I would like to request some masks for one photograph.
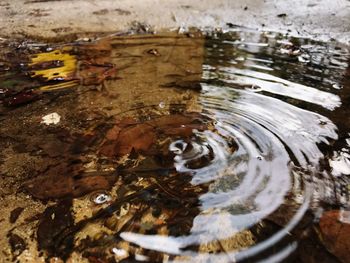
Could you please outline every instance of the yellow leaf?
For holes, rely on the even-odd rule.
[[[35,70],[31,71],[31,77],[44,77],[47,81],[60,79],[65,80],[72,78],[76,69],[77,64],[77,60],[75,56],[67,53],[63,53],[63,52],[59,50],[55,50],[50,52],[40,53],[32,56],[31,60],[30,67],[36,66],[42,63],[53,61],[60,61],[64,64],[59,67],[50,68],[46,69]],[[68,51],[67,47],[64,51]]]

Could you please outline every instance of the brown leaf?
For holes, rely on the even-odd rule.
[[[18,255],[20,254],[26,249],[27,245],[23,238],[18,235],[13,233],[9,233],[8,235],[10,247],[11,247],[11,250],[14,255]]]
[[[340,221],[341,212],[338,210],[333,210],[331,211],[325,212],[320,220],[319,225],[324,245],[328,250],[332,253],[342,262],[350,262],[350,224]]]
[[[40,249],[44,249],[50,254],[48,255],[59,256],[65,258],[69,255],[73,246],[73,239],[71,238],[63,240],[60,240],[60,236],[64,230],[72,226],[74,222],[71,212],[72,199],[65,199],[56,205],[46,208],[40,220],[37,232],[37,236],[38,244]]]
[[[156,141],[156,134],[153,127],[149,125],[140,123],[142,124],[127,127],[123,129],[118,133],[116,131],[115,135],[117,134],[117,140],[109,140],[105,142],[102,146],[100,153],[106,156],[112,157],[115,156],[122,156],[130,153],[133,148],[137,152],[147,151]],[[109,138],[114,138],[111,131],[108,135]],[[117,127],[113,130],[117,131]]]
[[[71,165],[70,168],[68,163],[52,168],[46,171],[44,176],[37,177],[29,181],[24,184],[24,189],[28,191],[32,195],[37,198],[43,200],[50,199],[63,198],[69,196],[78,197],[96,190],[108,190],[113,184],[117,178],[113,175],[109,175],[83,174],[79,167]]]
[[[138,123],[134,120],[127,118],[116,122],[116,125],[109,130],[106,134],[105,140],[102,144],[100,152],[102,154],[109,157],[119,157],[129,153],[133,150],[138,153],[152,153],[151,148],[161,136],[180,137],[182,138],[192,136],[194,128],[195,129],[202,131],[208,128],[204,122],[203,117],[198,114],[188,114],[186,115],[175,114],[171,115],[166,115],[142,123]]]
[[[14,209],[13,209],[10,214],[10,223],[15,223],[17,220],[19,216],[20,216],[24,209],[23,207],[18,207]]]
[[[73,192],[74,187],[73,184],[73,178],[68,176],[63,175],[61,176],[50,176],[38,177],[25,184],[24,187],[30,194],[36,198],[43,200],[49,199],[60,198],[71,195]]]
[[[112,186],[116,179],[113,175],[108,177],[96,175],[97,176],[87,176],[77,180],[73,183],[73,188],[72,194],[74,197],[78,197],[96,190],[107,190],[112,187]]]
[[[187,137],[192,135],[194,129],[202,131],[208,128],[204,121],[203,116],[193,113],[194,114],[178,115],[180,114],[166,115],[153,120],[149,121],[150,124],[156,127],[158,131],[163,134],[174,137],[174,136]]]

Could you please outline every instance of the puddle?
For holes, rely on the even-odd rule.
[[[2,255],[4,261],[41,262],[48,260],[82,262],[261,262],[346,262],[350,241],[339,233],[339,229],[348,229],[348,215],[350,160],[349,49],[336,43],[323,43],[305,39],[289,38],[281,34],[246,31],[203,33],[196,32],[184,34],[168,33],[116,36],[107,37],[96,41],[81,41],[61,45],[29,43],[18,45],[3,44],[0,60],[1,177],[0,194],[3,205],[0,220]]]

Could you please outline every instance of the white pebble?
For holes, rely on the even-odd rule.
[[[128,256],[128,252],[127,251],[123,249],[113,248],[112,251],[117,257],[126,257]]]
[[[60,122],[61,117],[58,113],[54,112],[54,113],[49,114],[43,117],[42,118],[41,124],[42,123],[43,123],[47,125],[51,125],[52,124],[56,125],[57,124]]]

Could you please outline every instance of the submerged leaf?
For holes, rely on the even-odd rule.
[[[350,223],[343,222],[339,219],[341,219],[341,211],[337,210],[333,210],[324,213],[321,219],[319,224],[323,242],[327,249],[332,253],[342,262],[349,262],[350,248]]]
[[[48,169],[43,176],[34,178],[24,184],[24,189],[36,198],[43,200],[61,198],[69,196],[78,197],[97,190],[108,190],[118,178],[112,174],[102,175],[94,173],[90,174],[85,172],[85,174],[80,171],[81,167],[67,167],[62,165]]]
[[[22,105],[30,102],[35,100],[39,98],[39,94],[36,92],[32,90],[25,90],[27,91],[23,91],[17,94],[10,95],[2,101],[5,106],[10,107]],[[12,92],[8,92],[9,94]]]
[[[55,256],[59,256],[63,258],[69,255],[73,246],[73,239],[71,238],[63,240],[64,241],[61,245],[59,238],[63,231],[67,228],[72,226],[74,222],[71,211],[72,199],[65,199],[56,205],[48,207],[44,212],[40,220],[37,232],[37,236],[38,244],[40,249],[45,249],[50,255]]]
[[[36,54],[31,57],[31,63],[28,65],[33,68],[37,68],[39,67],[42,69],[37,69],[30,71],[32,77],[40,77],[48,81],[53,80],[67,80],[72,79],[77,68],[77,59],[75,56],[65,52],[71,49],[66,47],[66,50],[55,50],[48,52]],[[58,61],[61,63],[49,63]],[[59,65],[53,67],[51,65]]]
[[[169,136],[175,138],[179,137],[184,138],[191,136],[193,134],[193,130],[198,130],[202,131],[208,129],[202,116],[198,114],[190,114],[184,115],[174,114],[172,115],[165,115],[142,123],[138,123],[134,120],[127,118],[116,122],[116,125],[107,132],[105,141],[103,142],[100,153],[106,156],[112,157],[115,156],[119,157],[129,153],[133,150],[137,153],[151,154],[154,153],[151,149],[158,139],[164,136]]]

